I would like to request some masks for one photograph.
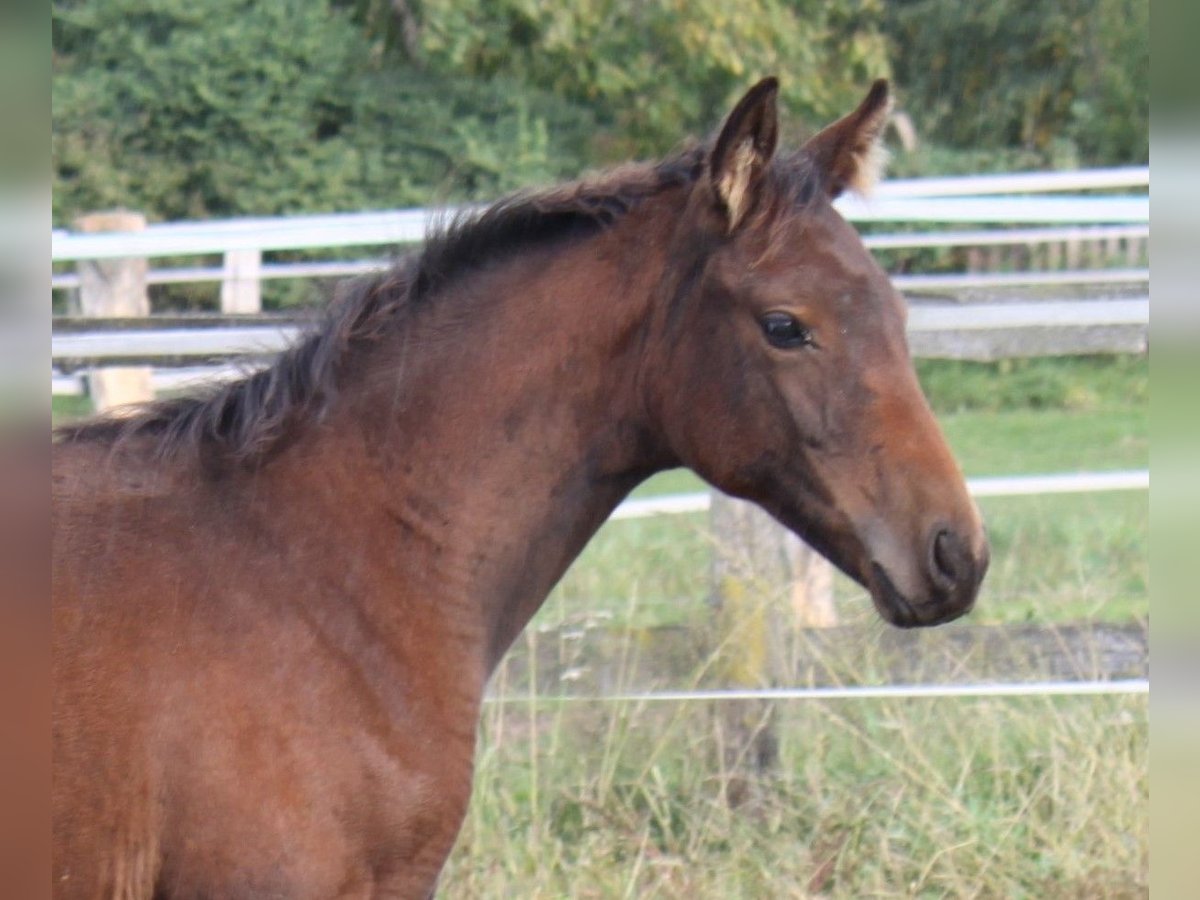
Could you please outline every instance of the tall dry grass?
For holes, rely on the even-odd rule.
[[[509,693],[502,677],[482,722],[474,798],[439,896],[454,898],[799,898],[918,897],[1089,898],[1146,896],[1148,880],[1148,714],[1145,696],[806,701],[780,702],[774,711],[780,758],[774,770],[756,776],[749,767],[728,768],[721,717],[711,703],[560,702],[524,687]],[[731,805],[730,793],[749,799]]]

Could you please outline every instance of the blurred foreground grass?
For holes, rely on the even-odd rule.
[[[718,718],[710,704],[539,704],[519,701],[485,708],[474,797],[439,895],[450,898],[707,898],[900,897],[1110,898],[1148,895],[1148,708],[1144,697],[1052,698],[803,702],[777,705],[780,766],[760,782],[758,802],[734,809],[724,799]]]

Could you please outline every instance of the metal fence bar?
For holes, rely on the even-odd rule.
[[[747,690],[711,690],[640,692],[596,695],[564,695],[542,694],[531,697],[526,694],[485,697],[484,703],[494,704],[622,702],[626,703],[773,700],[911,699],[1034,697],[1041,696],[1149,695],[1149,679],[1128,679],[1108,681],[1078,681],[959,684],[917,684],[839,687],[787,688]]]
[[[677,494],[627,500],[620,504],[610,517],[610,520],[619,520],[643,518],[654,516],[708,511],[711,505],[711,493],[690,493],[688,494]]]
[[[264,264],[259,271],[258,280],[289,279],[356,276],[386,269],[392,260],[385,258],[349,261],[325,261],[274,263]],[[225,267],[211,266],[207,267],[186,267],[151,270],[147,275],[147,284],[170,284],[216,282],[222,281],[225,277]],[[51,284],[52,289],[70,289],[78,286],[79,278],[75,273],[65,272],[52,275]]]
[[[908,333],[915,334],[954,331],[983,331],[997,329],[1083,327],[1123,325],[1145,325],[1149,323],[1149,298],[1132,299],[1088,301],[1056,301],[977,305],[914,305],[909,308]]]
[[[88,235],[62,231],[52,231],[52,262],[136,257],[157,257],[223,253],[238,250],[296,250],[323,247],[365,246],[419,243],[431,228],[463,211],[418,209],[380,212],[152,225],[142,232]],[[841,212],[855,222],[884,221],[1034,224],[1041,223],[1084,224],[1140,224],[1149,222],[1149,202],[1147,196],[957,196],[935,197],[910,196],[861,198],[847,194],[836,202]]]
[[[1094,269],[1089,270],[1054,271],[992,272],[936,274],[894,275],[889,278],[896,288],[902,291],[923,290],[955,290],[990,287],[1118,284],[1144,284],[1150,281],[1150,269]]]
[[[1142,196],[1111,196],[1031,197],[1005,196],[992,197],[896,198],[863,198],[853,195],[844,195],[834,204],[847,219],[857,222],[899,222],[1040,224],[1060,223],[1127,224],[1149,222],[1149,198]]]
[[[299,325],[249,325],[242,326],[99,331],[53,334],[51,341],[52,359],[122,359],[189,356],[212,356],[267,353],[282,350],[303,332]],[[911,334],[951,331],[975,331],[998,329],[1119,325],[1146,325],[1149,321],[1149,299],[1086,301],[1056,301],[956,306],[914,306],[910,311],[908,329]]]
[[[154,369],[151,373],[151,384],[155,392],[172,391],[196,388],[244,377],[260,366],[250,364],[227,364],[211,366],[183,366],[176,368]],[[51,391],[53,396],[83,396],[87,394],[87,386],[84,376],[74,373],[51,372]]]
[[[1013,245],[1025,245],[1074,241],[1098,241],[1148,238],[1150,233],[1149,224],[1127,225],[1088,225],[1055,227],[987,229],[863,235],[864,244],[870,249],[922,248]]]
[[[934,197],[999,194],[1141,187],[1150,187],[1150,168],[1146,167],[1120,167],[1074,171],[989,174],[953,177],[886,180],[877,186],[874,195],[889,197]]]
[[[276,353],[288,347],[301,333],[301,327],[289,325],[218,328],[176,329],[60,334],[51,336],[52,359],[96,359],[195,356],[211,356]]]
[[[1140,490],[1149,489],[1150,470],[1119,470],[1111,471],[1029,475],[976,477],[967,479],[968,491],[975,497],[1027,496],[1035,495]],[[674,514],[704,512],[710,508],[711,493],[689,493],[665,495],[627,500],[617,507],[609,520],[624,520]]]
[[[1032,495],[1139,490],[1148,490],[1150,485],[1150,470],[1121,470],[1117,471],[1037,475],[1005,476],[993,476],[967,479],[968,489],[974,497],[1026,496]]]
[[[1082,270],[1009,273],[986,273],[911,275],[892,275],[891,279],[900,289],[936,287],[952,288],[1036,284],[1071,284],[1149,282],[1149,269],[1091,269]],[[354,276],[384,270],[391,263],[388,258],[372,260],[295,262],[263,264],[257,280],[291,279]],[[169,284],[219,282],[227,276],[222,266],[152,269],[147,275],[147,284]],[[915,235],[909,236],[879,236],[890,240],[887,244],[874,243],[872,238],[866,238],[867,246],[878,249],[976,245],[976,241],[925,240],[929,235]],[[77,288],[79,284],[79,276],[71,271],[52,275],[51,288],[57,290]],[[996,240],[994,244],[1024,244],[1029,242],[1017,240]]]

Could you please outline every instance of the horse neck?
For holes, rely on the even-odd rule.
[[[662,273],[662,252],[637,229],[621,225],[565,248],[541,247],[483,272],[461,276],[417,316],[399,340],[378,353],[360,380],[361,388],[320,433],[342,436],[337,448],[327,447],[331,466],[346,482],[342,496],[354,496],[358,519],[378,521],[394,531],[406,586],[404,602],[435,603],[442,614],[476,624],[474,643],[485,671],[489,672],[602,522],[640,480],[671,462],[659,446],[639,395],[639,366],[651,302]]]

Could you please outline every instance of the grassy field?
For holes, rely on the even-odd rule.
[[[1092,898],[1148,896],[1147,707],[1144,698],[1075,698],[1054,699],[797,702],[779,706],[780,761],[777,771],[759,782],[755,801],[732,809],[723,792],[729,778],[713,749],[721,742],[713,710],[701,704],[665,706],[587,704],[556,708],[527,703],[491,706],[484,714],[474,799],[439,896],[453,898],[705,898],[906,897]]]

